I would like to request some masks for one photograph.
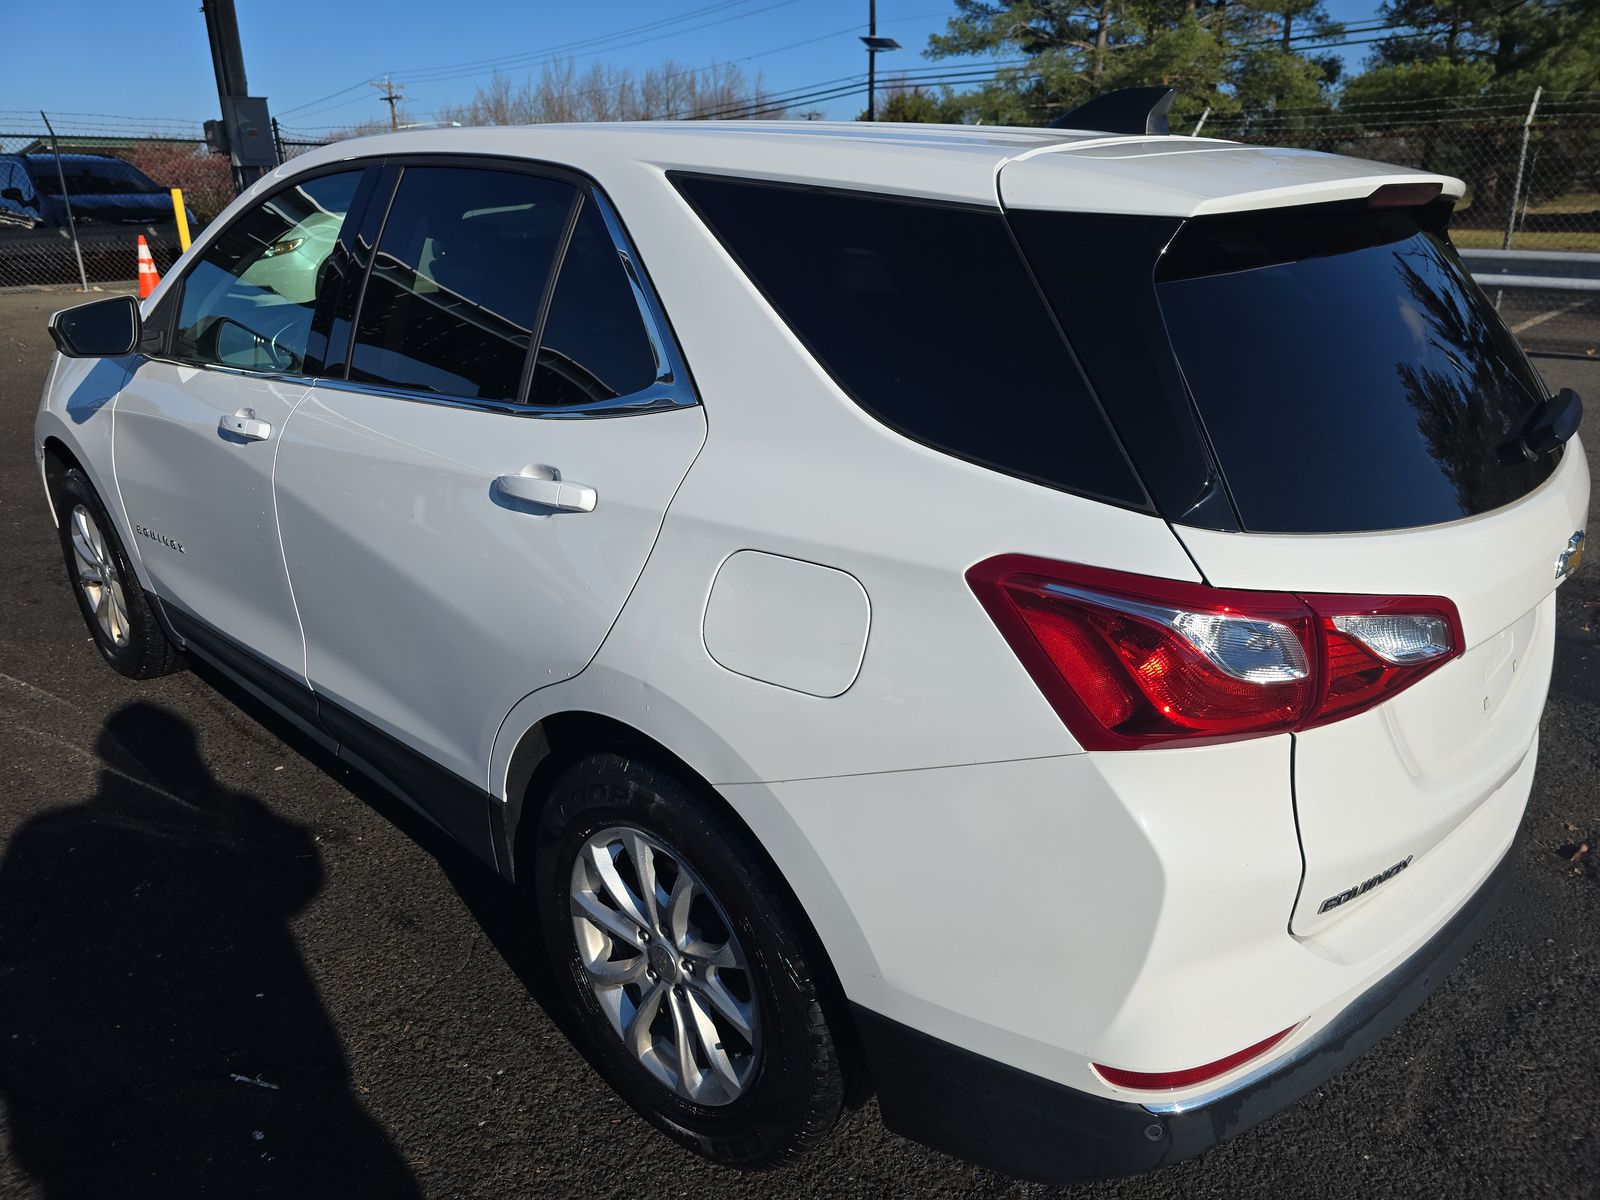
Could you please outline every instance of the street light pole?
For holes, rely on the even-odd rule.
[[[230,155],[236,191],[241,191],[276,165],[276,152],[272,142],[266,99],[249,96],[234,0],[202,0],[201,8],[205,19],[222,115],[220,146]]]
[[[868,122],[876,121],[875,92],[875,72],[876,50],[872,48],[872,42],[869,40],[868,45],[869,68],[868,95]],[[876,0],[869,0],[869,38],[876,39]]]
[[[876,121],[875,84],[875,67],[876,55],[881,52],[900,49],[900,43],[892,38],[876,36],[876,0],[869,0],[869,34],[860,39],[865,45],[869,57],[867,121]]]

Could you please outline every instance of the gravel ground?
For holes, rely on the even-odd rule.
[[[31,458],[31,422],[48,355],[43,321],[72,294],[0,293],[0,529],[10,564],[0,609],[0,1092],[5,1116],[0,1197],[407,1196],[1027,1196],[1048,1194],[932,1153],[886,1133],[872,1104],[850,1117],[827,1149],[791,1169],[742,1175],[706,1165],[657,1136],[602,1085],[562,1032],[529,924],[505,889],[398,808],[213,679],[194,672],[136,685],[103,667],[75,611]],[[1375,1051],[1288,1112],[1202,1158],[1149,1177],[1064,1192],[1095,1197],[1600,1196],[1600,1080],[1595,1057],[1600,1010],[1600,871],[1557,853],[1600,836],[1600,563],[1561,589],[1558,658],[1538,771],[1507,906],[1482,941],[1429,1004]],[[1543,361],[1548,384],[1585,390],[1600,412],[1600,363]],[[1600,419],[1589,417],[1587,442],[1600,447]]]

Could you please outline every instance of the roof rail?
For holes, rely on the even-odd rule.
[[[1100,95],[1049,122],[1049,128],[1090,130],[1129,135],[1166,135],[1170,132],[1167,116],[1177,93],[1171,87],[1154,86],[1122,89]]]

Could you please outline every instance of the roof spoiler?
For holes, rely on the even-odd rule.
[[[1177,93],[1171,87],[1156,86],[1122,89],[1100,95],[1049,122],[1049,128],[1090,130],[1129,135],[1166,135],[1170,133],[1167,116]]]

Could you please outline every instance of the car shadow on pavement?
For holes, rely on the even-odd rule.
[[[192,728],[168,709],[134,702],[108,717],[96,746],[102,767],[94,795],[32,818],[13,835],[0,862],[0,1083],[12,1154],[49,1200],[94,1196],[417,1196],[419,1189],[390,1140],[356,1100],[342,1046],[288,924],[318,893],[324,881],[320,856],[308,831],[277,816],[259,799],[221,786],[200,760]]]

